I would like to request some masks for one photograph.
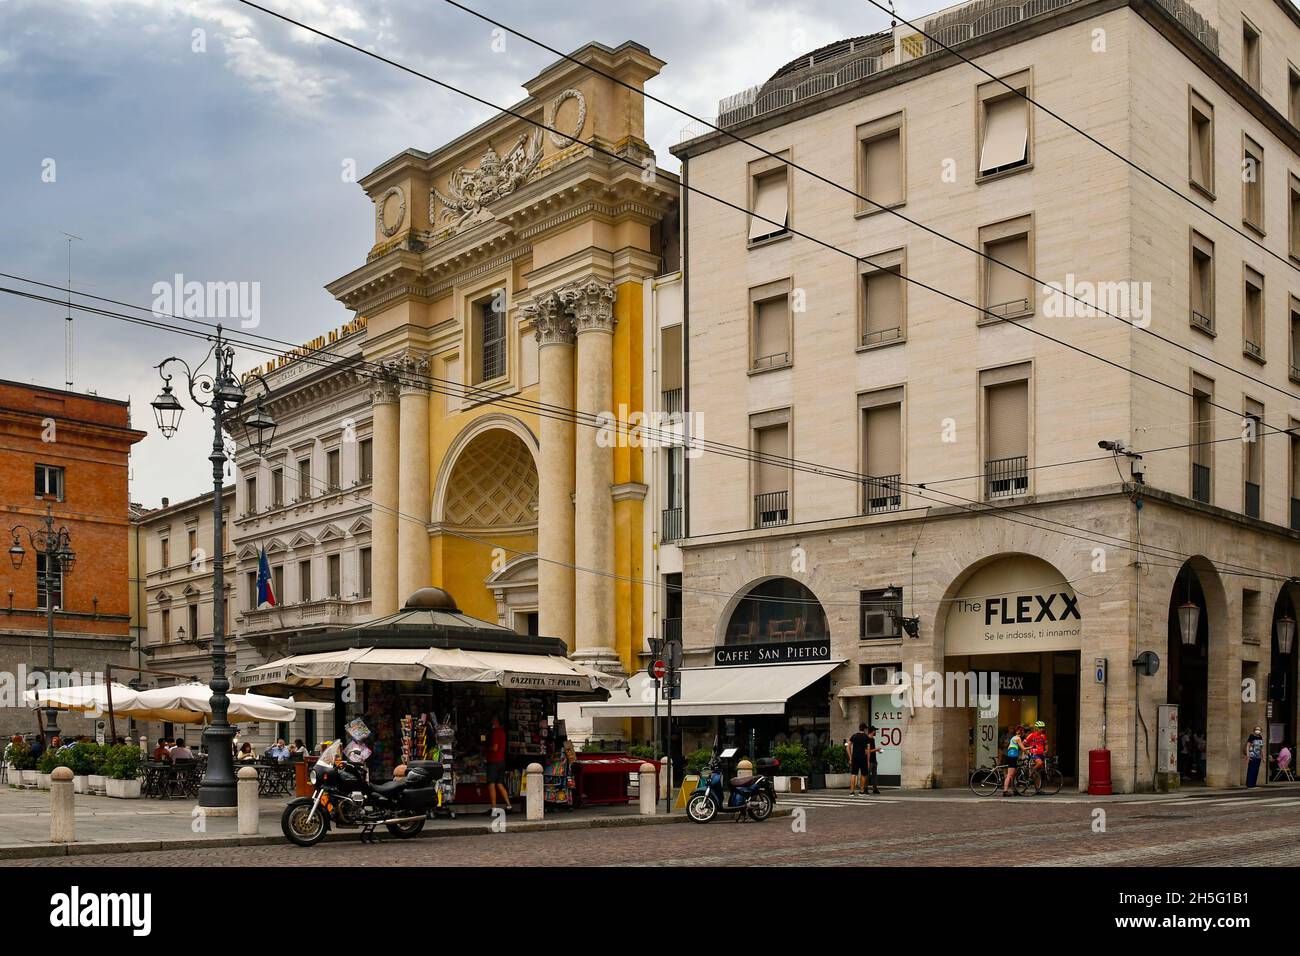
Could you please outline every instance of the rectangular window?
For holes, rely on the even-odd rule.
[[[310,560],[299,561],[299,602],[307,602],[312,600],[312,570]]]
[[[1251,358],[1262,362],[1264,358],[1264,276],[1249,267],[1243,267],[1243,353]]]
[[[902,615],[903,605],[901,588],[869,590],[860,590],[860,640],[898,639],[902,637],[899,621]]]
[[[1294,381],[1300,381],[1300,298],[1291,297],[1289,309],[1289,378]]]
[[[1289,174],[1288,187],[1288,250],[1291,257],[1300,261],[1300,178],[1294,174]]]
[[[170,552],[169,539],[165,537],[160,539],[160,555],[161,559],[160,568],[164,570],[168,569],[171,565],[170,558]]]
[[[903,204],[906,196],[906,170],[903,132],[903,113],[898,113],[859,126],[857,130],[858,142],[858,192],[870,201],[857,200],[859,213],[868,213]]]
[[[1034,309],[1034,283],[1028,276],[1033,274],[1033,241],[1032,218],[1027,215],[980,229],[981,248],[986,258],[982,259],[982,305],[984,310],[979,317],[980,321],[998,321],[1005,318],[1019,318],[1032,316]]]
[[[988,176],[1030,165],[1032,159],[1030,136],[1030,111],[1027,97],[1031,96],[1029,70],[1004,78],[1002,82],[989,82],[979,86],[979,176]],[[1015,92],[1006,90],[1009,85]]]
[[[1290,473],[1289,477],[1290,499],[1289,505],[1290,525],[1291,530],[1300,530],[1300,423],[1292,418],[1289,428],[1291,433],[1289,443]]]
[[[360,575],[360,594],[362,598],[370,598],[372,594],[372,553],[370,548],[362,548],[359,553]]]
[[[1249,137],[1243,134],[1243,157],[1242,166],[1243,188],[1243,222],[1261,234],[1265,232],[1264,211],[1264,149]]]
[[[372,481],[373,475],[373,440],[369,438],[359,441],[358,450],[358,474],[360,482],[364,483]]]
[[[1214,329],[1215,301],[1214,270],[1214,245],[1210,240],[1196,232],[1191,232],[1190,270],[1190,322],[1193,327],[1212,333]]]
[[[307,500],[313,497],[311,460],[309,456],[298,460],[298,500]]]
[[[170,643],[172,637],[170,625],[170,613],[169,609],[162,609],[161,615],[162,643]]]
[[[327,473],[328,489],[335,492],[341,488],[341,452],[338,448],[328,452],[326,457],[327,461]]]
[[[901,386],[859,395],[861,470],[866,477],[862,482],[862,512],[868,514],[898,510],[901,506],[900,482],[902,471],[902,412],[903,390]]]
[[[496,294],[491,298],[475,304],[474,309],[476,313],[478,356],[476,384],[503,378],[507,373],[507,315],[493,307],[499,302]]]
[[[192,562],[197,555],[198,546],[197,537],[197,532],[194,528],[187,531],[187,544],[189,557]]]
[[[1243,451],[1243,512],[1250,517],[1257,518],[1261,516],[1261,504],[1264,448],[1262,426],[1264,410],[1260,403],[1247,398],[1244,403],[1243,429],[1245,433],[1245,439],[1242,443]]]
[[[789,490],[790,486],[789,449],[789,410],[783,410],[751,416],[752,446],[757,455],[753,473],[755,526],[759,528],[785,524],[789,522]]]
[[[244,480],[245,515],[255,514],[258,508],[257,491],[257,480],[256,476],[249,476]]]
[[[36,579],[37,607],[43,610],[48,609],[50,599],[56,609],[63,609],[63,575],[57,560],[40,552],[36,552]]]
[[[188,618],[188,635],[190,640],[197,640],[199,637],[199,608],[197,604],[191,604],[187,606]]]
[[[1261,87],[1262,63],[1260,32],[1250,22],[1243,19],[1242,40],[1242,77],[1254,90],[1259,91]]]
[[[257,585],[257,576],[256,572],[246,572],[246,584],[248,597],[247,610],[256,610],[258,606],[257,596],[258,592]]]
[[[751,328],[751,369],[758,370],[784,367],[791,364],[792,336],[789,300],[790,280],[782,280],[750,290]]]
[[[1212,486],[1212,470],[1214,429],[1213,381],[1193,372],[1192,380],[1191,435],[1192,499],[1206,503],[1211,502]]]
[[[1192,185],[1197,186],[1212,197],[1214,192],[1214,108],[1210,103],[1194,91],[1189,91],[1189,179]]]
[[[1300,128],[1300,70],[1293,66],[1288,67],[1288,116],[1293,126]]]
[[[757,161],[749,165],[749,208],[751,212],[748,234],[748,240],[751,244],[787,235],[789,226],[789,183],[788,168],[779,156]]]
[[[64,468],[56,466],[37,464],[35,468],[35,497],[40,498],[51,497],[58,501],[64,501]]]
[[[991,499],[1028,494],[1029,407],[1029,365],[1022,364],[980,373],[984,407],[984,465],[986,498]]]
[[[905,250],[895,251],[867,257],[871,261],[859,263],[860,331],[860,343],[864,348],[904,340],[906,333],[906,285],[902,277],[905,266]]]
[[[341,571],[341,557],[337,554],[327,555],[327,571],[329,586],[329,598],[338,599],[342,594]]]
[[[283,565],[277,565],[272,568],[272,583],[273,593],[278,604],[282,604],[285,600],[284,581],[284,569]]]
[[[284,506],[284,468],[277,468],[272,471],[272,506],[278,508]]]

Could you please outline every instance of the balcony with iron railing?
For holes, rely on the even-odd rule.
[[[1251,358],[1262,361],[1262,346],[1253,341],[1247,339],[1243,341],[1243,354]]]
[[[1192,466],[1192,499],[1204,503],[1210,503],[1211,483],[1211,470],[1209,466],[1195,463]]]
[[[1205,314],[1197,310],[1193,309],[1190,316],[1190,321],[1192,326],[1212,333],[1214,330],[1213,320]]]
[[[671,617],[662,619],[663,638],[666,643],[676,642],[680,643],[682,639],[682,619],[679,617]]]
[[[683,410],[683,389],[679,388],[665,389],[661,391],[661,405],[660,410],[664,413],[669,415],[680,414]]]
[[[991,499],[1007,498],[1027,494],[1028,488],[1028,478],[1027,457],[1023,455],[985,461],[986,498]]]
[[[864,514],[874,514],[899,510],[901,506],[900,475],[892,475],[866,478],[862,481]]]
[[[1256,518],[1260,518],[1260,485],[1248,480],[1244,482],[1244,508],[1245,514],[1249,517]]]
[[[861,343],[863,347],[868,347],[898,340],[902,338],[902,331],[901,327],[894,327],[890,328],[864,332],[861,339]]]
[[[989,304],[985,309],[985,318],[992,317],[997,319],[1022,317],[1032,313],[1032,301],[1028,298],[1023,297],[1004,302]]]
[[[683,536],[683,508],[664,508],[661,514],[661,541],[666,543],[680,540]]]
[[[787,524],[789,520],[788,498],[789,494],[788,490],[759,493],[754,497],[755,509],[754,521],[756,528],[764,528]]]
[[[714,127],[725,129],[779,111],[894,68],[921,57],[945,52],[944,48],[961,45],[1083,1],[1079,0],[973,0],[926,18],[918,33],[904,23],[876,35],[850,39],[818,50],[786,66],[767,81],[720,100],[717,117],[711,121],[693,120],[679,130],[678,144],[713,132]],[[1185,0],[1153,0],[1217,57],[1219,49],[1218,31]]]
[[[758,356],[753,359],[751,369],[756,371],[770,369],[781,368],[790,365],[790,353],[786,351],[763,356]]]

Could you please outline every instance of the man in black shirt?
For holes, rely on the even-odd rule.
[[[862,792],[865,796],[866,791],[869,762],[868,758],[869,748],[872,744],[872,738],[866,733],[867,725],[860,722],[858,732],[850,736],[847,746],[849,750],[851,779],[850,784],[850,796],[857,796],[857,788],[860,778],[862,782]]]
[[[877,772],[878,766],[877,755],[879,751],[876,739],[876,730],[875,726],[869,726],[866,731],[867,741],[867,774],[864,784],[864,795],[866,791],[866,784],[870,785],[874,794],[880,794],[881,792],[878,786]]]

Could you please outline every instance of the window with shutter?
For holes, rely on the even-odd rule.
[[[784,294],[753,303],[753,345],[752,368],[759,369],[783,367],[790,364],[790,322],[788,296]]]
[[[780,461],[773,461],[772,457],[782,460],[788,458],[788,425],[782,424],[759,429],[756,436],[756,449],[763,458],[758,465],[758,493],[768,493],[788,490],[789,478],[789,467]]]
[[[1248,22],[1243,20],[1242,41],[1242,76],[1251,87],[1256,90],[1260,90],[1262,60],[1260,46],[1260,32]]]
[[[1300,178],[1292,173],[1289,177],[1288,200],[1288,244],[1289,254],[1294,258],[1300,261]]]
[[[1213,106],[1201,96],[1193,91],[1189,91],[1189,178],[1192,184],[1212,195],[1214,187],[1213,142]]]
[[[1193,326],[1212,333],[1214,326],[1214,247],[1212,242],[1194,231],[1191,238],[1190,312],[1190,321]]]
[[[753,214],[750,218],[749,241],[756,242],[786,233],[788,225],[788,176],[786,168],[782,168],[753,177],[752,183],[753,201]]]
[[[863,143],[864,162],[865,195],[874,203],[884,206],[894,205],[902,202],[904,197],[904,171],[901,152],[901,133],[897,129],[889,133]]]
[[[1300,380],[1300,300],[1292,296],[1289,315],[1290,344],[1289,375],[1292,380]]]
[[[1021,381],[992,386],[987,389],[988,437],[988,458],[992,460],[1026,456],[1028,447],[1028,382]]]
[[[1264,233],[1264,152],[1262,146],[1243,134],[1243,156],[1242,167],[1243,189],[1243,222],[1259,233]]]
[[[985,309],[999,317],[1022,316],[1033,312],[1033,282],[1026,276],[1030,273],[1029,250],[1029,236],[1026,234],[986,243],[983,250],[989,258],[985,260],[986,277],[985,290]]]
[[[1016,93],[1009,93],[1002,97],[982,101],[983,118],[980,157],[980,175],[988,175],[1028,164],[1028,132],[1029,116],[1027,99]]]
[[[1243,352],[1249,357],[1259,360],[1263,359],[1264,333],[1263,317],[1264,281],[1262,275],[1246,266],[1244,274],[1243,317]]]

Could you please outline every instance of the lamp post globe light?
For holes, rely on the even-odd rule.
[[[19,523],[10,528],[12,543],[8,551],[13,568],[18,571],[24,563],[26,552],[21,539],[26,536],[28,544],[37,555],[44,557],[44,570],[38,570],[38,589],[44,592],[47,626],[47,687],[52,688],[54,683],[54,634],[55,588],[57,584],[58,602],[63,603],[63,577],[73,572],[76,556],[71,546],[70,531],[64,526],[55,527],[51,506],[47,504],[46,513],[40,525],[33,529]],[[57,721],[58,710],[51,703],[46,712],[44,739],[48,747],[59,733]]]
[[[219,598],[224,589],[224,526],[222,486],[226,456],[223,435],[229,424],[239,423],[248,447],[260,458],[273,439],[276,424],[263,406],[263,395],[270,391],[264,378],[257,376],[265,391],[257,396],[253,412],[242,419],[239,414],[246,400],[245,388],[233,370],[234,350],[224,338],[219,324],[210,351],[195,369],[178,357],[169,357],[156,366],[165,385],[152,403],[159,431],[169,440],[178,430],[184,407],[175,394],[166,368],[174,362],[183,368],[186,387],[194,404],[212,411],[213,441],[209,460],[212,464],[214,537],[212,553],[213,619],[211,698],[211,719],[202,739],[209,758],[199,792],[199,806],[214,808],[236,807],[236,779],[234,773],[232,744],[235,731],[228,721],[230,683],[226,674],[225,605]],[[211,358],[216,364],[212,373],[203,370]]]

